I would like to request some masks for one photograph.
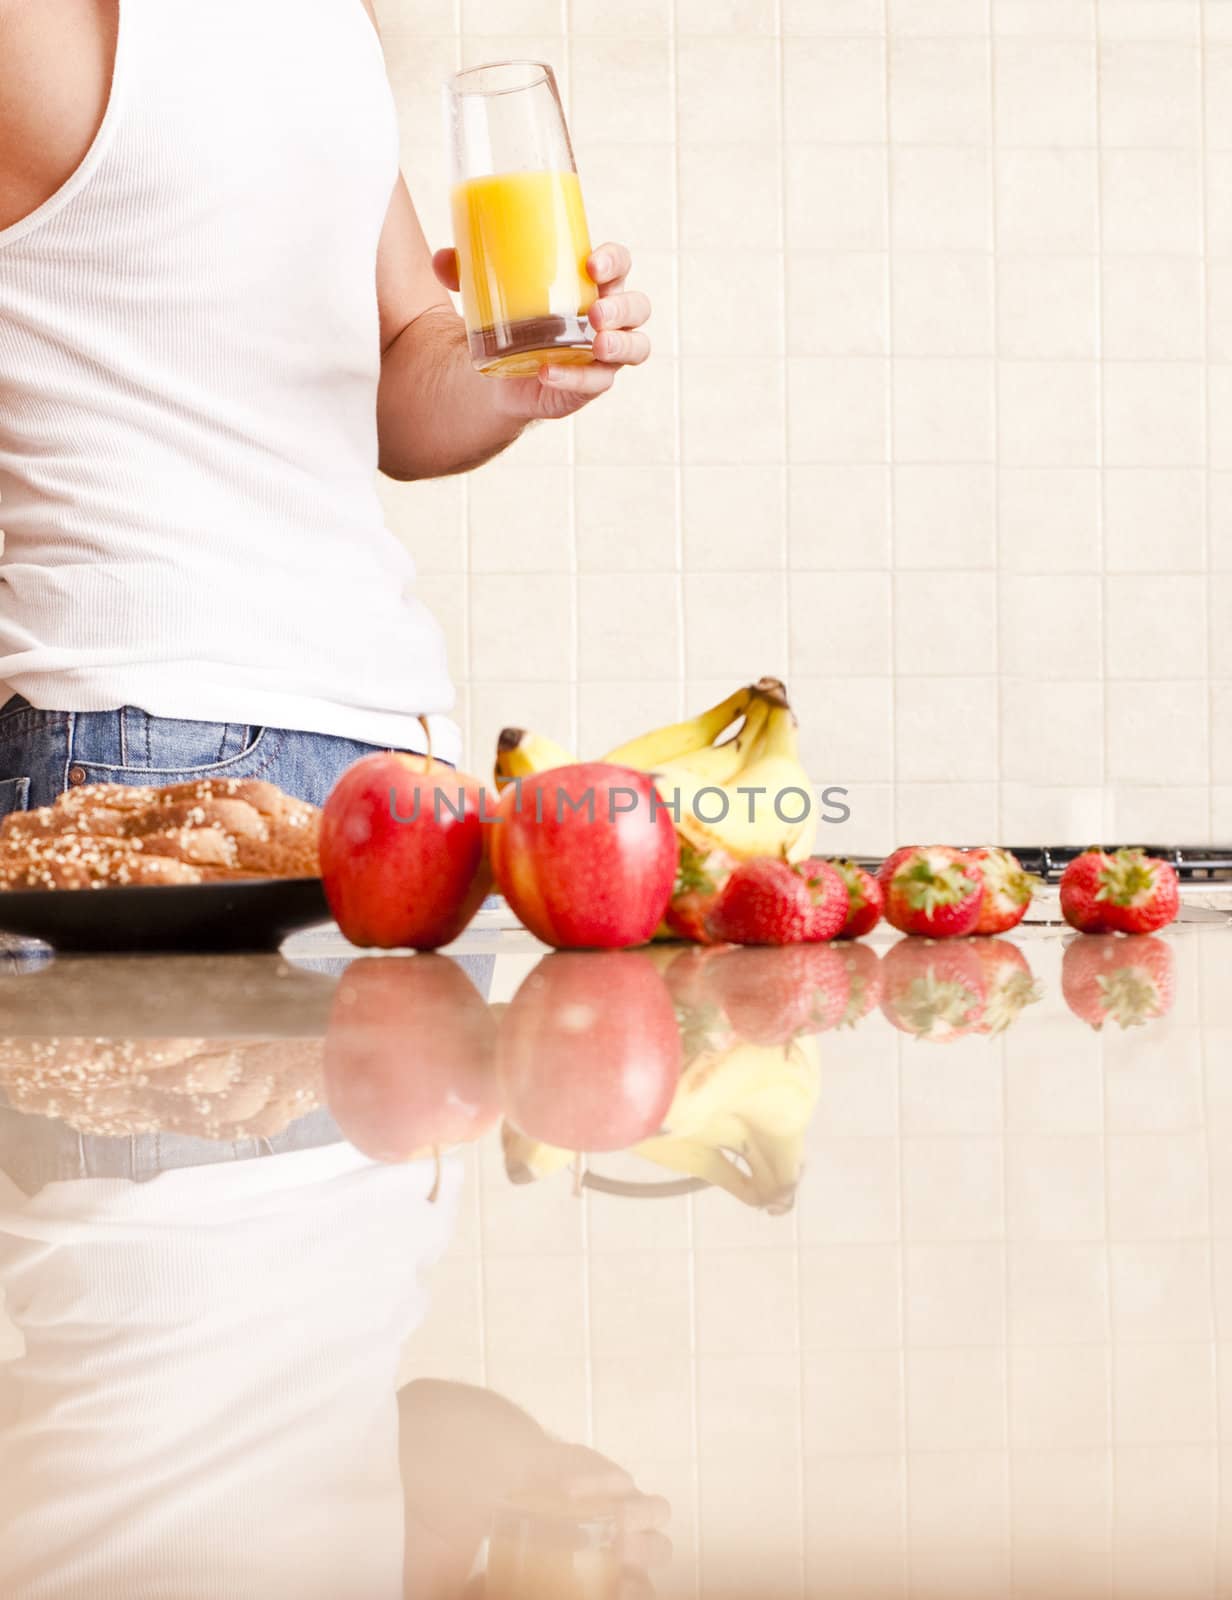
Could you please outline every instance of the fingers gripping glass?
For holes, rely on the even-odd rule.
[[[591,363],[593,331],[587,317],[597,291],[585,267],[591,244],[569,134],[552,68],[536,62],[503,62],[461,72],[447,82],[445,92],[452,163],[452,215],[464,314],[472,359],[478,369],[494,377],[533,374],[540,366]]]

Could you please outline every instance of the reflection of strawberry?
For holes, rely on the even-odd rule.
[[[827,941],[835,936],[847,918],[848,893],[842,878],[828,862],[815,857],[795,864],[769,857],[745,861],[734,870],[708,918],[708,930],[715,939],[738,944],[775,945]]]
[[[1030,904],[1032,896],[1032,880],[1013,853],[1001,848],[986,846],[964,852],[978,866],[984,883],[984,895],[975,931],[976,935],[998,935],[1009,931],[1022,920]]]
[[[735,1033],[744,1040],[767,1045],[786,1043],[799,1034],[823,1032],[841,1022],[848,1007],[850,980],[844,954],[825,944],[800,944],[785,948],[738,948],[720,952],[707,974],[712,992],[720,1000]]]
[[[885,898],[879,881],[871,874],[851,861],[835,860],[831,863],[843,879],[848,891],[849,909],[846,920],[836,937],[840,939],[859,939],[872,930],[881,918]]]
[[[908,939],[896,943],[882,959],[883,1013],[896,1028],[932,1042],[949,1042],[977,1030],[983,1020],[986,996],[986,972],[972,943],[925,944]]]
[[[1086,850],[1068,865],[1061,879],[1061,909],[1068,923],[1084,933],[1117,932],[1136,934],[1154,932],[1175,920],[1179,907],[1179,890],[1176,872],[1169,863],[1149,856],[1139,849],[1121,849],[1112,854],[1099,850]]]
[[[972,945],[983,969],[987,996],[984,1015],[977,1032],[993,1035],[1003,1031],[1015,1021],[1024,1007],[1039,1000],[1042,992],[1023,951],[1012,942],[998,938],[977,938]]]
[[[663,978],[674,1004],[686,1064],[701,1054],[721,1052],[731,1047],[736,1041],[730,1022],[714,994],[708,971],[727,952],[719,948],[657,946],[647,951]],[[668,958],[661,963],[655,957]]]
[[[1074,1015],[1097,1030],[1109,1019],[1123,1028],[1139,1025],[1167,1014],[1173,1004],[1175,985],[1173,952],[1166,942],[1149,934],[1119,938],[1115,934],[1072,941],[1065,950],[1062,967],[1062,994]]]
[[[936,938],[955,938],[972,934],[978,922],[983,896],[983,883],[979,867],[959,850],[931,845],[897,852],[882,868],[881,875],[885,898],[885,916],[892,925],[907,934]]]
[[[849,981],[849,999],[839,1026],[853,1027],[881,1002],[883,987],[880,958],[872,948],[862,943],[849,943],[841,947],[841,953],[846,964]]]

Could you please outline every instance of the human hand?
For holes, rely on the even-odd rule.
[[[651,304],[644,292],[626,289],[626,281],[631,268],[631,255],[625,246],[608,242],[593,251],[586,261],[587,271],[599,290],[588,316],[594,330],[594,362],[584,365],[544,366],[535,376],[492,380],[493,401],[501,413],[525,421],[561,418],[573,414],[612,386],[621,367],[641,365],[650,355],[650,341],[643,329],[651,314]],[[443,249],[434,255],[434,268],[440,283],[455,293],[459,288],[457,256],[453,249]]]
[[[533,1457],[505,1505],[515,1515],[524,1508],[526,1536],[533,1543],[536,1517],[546,1518],[544,1538],[554,1545],[559,1538],[559,1520],[575,1518],[579,1523],[610,1519],[614,1527],[612,1554],[620,1571],[615,1600],[653,1600],[654,1591],[649,1574],[669,1564],[673,1546],[663,1530],[670,1518],[670,1507],[663,1498],[641,1493],[632,1477],[622,1468],[596,1452],[581,1446],[546,1440]],[[490,1567],[484,1591],[486,1600],[507,1600]]]

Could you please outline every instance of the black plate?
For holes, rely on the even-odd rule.
[[[292,932],[329,920],[330,913],[320,878],[298,878],[181,885],[0,892],[0,931],[41,940],[64,952],[275,952]]]

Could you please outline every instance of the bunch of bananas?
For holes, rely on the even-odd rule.
[[[654,729],[609,751],[601,761],[649,773],[676,826],[681,841],[681,864],[676,896],[662,932],[669,937],[703,938],[703,907],[713,899],[738,861],[766,856],[805,860],[815,848],[819,819],[816,795],[799,758],[796,720],[781,680],[768,677],[743,687],[692,719]],[[571,763],[576,759],[558,743],[525,729],[505,729],[500,736],[496,760],[496,786]]]
[[[660,1167],[725,1190],[746,1205],[780,1215],[792,1208],[802,1170],[805,1138],[820,1092],[820,1060],[818,1036],[802,1035],[785,1047],[716,1039],[713,1048],[704,1047],[687,1064],[661,1133],[635,1146],[633,1152]],[[506,1122],[502,1134],[507,1173],[513,1182],[530,1183],[580,1163],[578,1155],[530,1139]]]

